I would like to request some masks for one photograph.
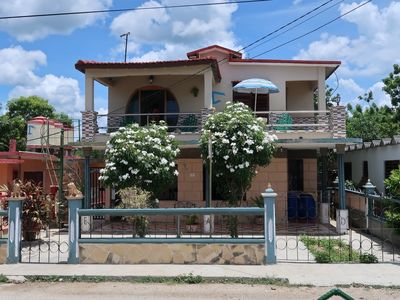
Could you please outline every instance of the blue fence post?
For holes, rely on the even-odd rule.
[[[26,197],[9,197],[8,200],[8,217],[9,229],[8,238],[7,253],[7,257],[6,262],[9,264],[15,264],[20,262],[20,253],[21,231],[21,224],[22,224],[21,220],[22,204]]]
[[[80,225],[78,213],[78,209],[82,209],[82,202],[83,198],[82,196],[74,197],[67,197],[69,210],[69,249],[68,264],[79,264],[79,246],[78,242],[80,229]]]
[[[365,191],[365,211],[366,227],[366,231],[369,232],[369,210],[370,203],[369,202],[369,195],[373,194],[374,190],[375,192],[375,187],[371,182],[369,178],[367,182],[363,187]]]
[[[264,259],[266,264],[274,264],[277,262],[276,255],[276,219],[275,214],[276,200],[277,194],[273,190],[269,184],[265,192],[261,194],[264,199],[264,226],[265,248],[265,255]]]

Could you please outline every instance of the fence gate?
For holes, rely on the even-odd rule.
[[[87,208],[93,208],[97,209],[106,207],[105,206],[105,199],[106,193],[105,195],[106,190],[102,183],[99,179],[100,173],[101,168],[91,168],[90,173],[90,206]]]
[[[68,235],[68,208],[65,198],[60,204],[57,199],[53,196],[43,194],[43,198],[31,199],[29,198],[24,201],[23,206],[21,237],[21,263],[67,263],[69,250]]]

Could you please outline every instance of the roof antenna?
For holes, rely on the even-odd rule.
[[[130,34],[130,32],[125,33],[120,35],[121,39],[123,37],[125,37],[125,57],[124,62],[126,62],[127,58],[127,49],[128,37]]]

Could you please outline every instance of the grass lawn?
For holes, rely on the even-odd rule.
[[[308,250],[314,255],[316,262],[321,263],[331,263],[350,262],[373,263],[377,263],[377,258],[373,254],[365,253],[361,254],[353,249],[348,245],[346,241],[338,239],[318,238],[311,237],[307,236],[301,236],[300,241],[304,243]]]

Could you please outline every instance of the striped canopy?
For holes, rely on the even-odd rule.
[[[233,87],[233,90],[240,93],[248,93],[263,94],[278,93],[279,91],[278,87],[270,81],[268,80],[256,78],[251,78],[253,79],[247,79],[240,82]]]

